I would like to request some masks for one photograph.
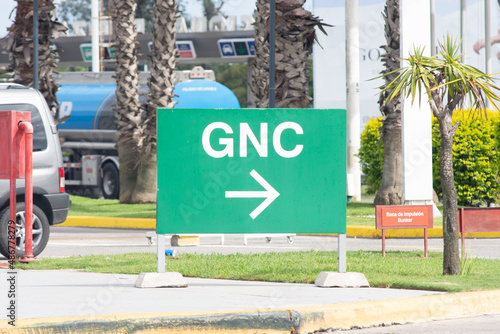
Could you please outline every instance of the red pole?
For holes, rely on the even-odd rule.
[[[428,233],[427,228],[424,228],[424,257],[427,258],[428,256]]]
[[[16,187],[17,165],[17,156],[15,140],[9,144],[11,145],[10,154],[10,215],[8,235],[8,242],[9,260],[10,268],[13,269],[16,257],[17,234],[16,223]]]
[[[382,255],[384,258],[386,254],[385,253],[385,229],[382,229]]]
[[[19,261],[24,263],[39,260],[33,256],[32,234],[33,218],[33,195],[32,172],[33,167],[32,164],[33,138],[33,128],[31,123],[23,121],[19,122],[19,128],[24,131],[26,136],[25,141],[25,253],[24,257],[19,259]]]
[[[460,208],[459,211],[458,218],[459,216],[459,229],[461,237],[462,254],[462,258],[465,258],[465,244],[464,235],[465,231],[464,217],[465,211],[464,213],[464,208]]]

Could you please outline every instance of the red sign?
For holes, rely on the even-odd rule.
[[[433,205],[403,205],[399,206],[391,205],[383,205],[381,206],[376,206],[376,229],[396,229],[419,228],[433,228]]]
[[[179,51],[179,57],[183,59],[191,59],[195,58],[192,51]]]

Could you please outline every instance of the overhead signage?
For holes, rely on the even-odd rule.
[[[222,39],[218,40],[218,45],[220,53],[222,58],[235,57],[251,57],[255,56],[255,40],[251,38],[241,38],[239,39]]]
[[[177,41],[176,44],[179,53],[179,57],[182,59],[192,59],[196,58],[196,54],[194,46],[192,41]]]
[[[195,59],[196,57],[196,53],[194,45],[192,41],[176,41],[176,47],[178,51],[179,58],[184,59]],[[148,48],[149,52],[152,52],[152,42],[148,42]]]
[[[158,114],[158,167],[157,234],[198,233],[346,233],[346,110],[290,109],[159,109]]]
[[[80,44],[80,49],[82,56],[83,61],[86,62],[92,62],[92,44],[90,43],[82,43],[84,44]],[[104,53],[102,56],[102,60],[106,62],[111,62],[116,60],[115,57],[115,51],[116,51],[115,47],[108,46],[104,46],[103,49],[104,49]]]

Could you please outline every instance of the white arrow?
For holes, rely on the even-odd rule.
[[[253,169],[250,174],[260,185],[266,189],[265,191],[225,191],[225,198],[266,198],[254,211],[250,213],[250,218],[254,219],[274,201],[280,194],[265,180]]]

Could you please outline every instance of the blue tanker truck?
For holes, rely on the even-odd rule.
[[[66,186],[67,192],[78,195],[92,197],[103,197],[109,199],[117,199],[119,195],[119,161],[115,143],[116,125],[112,108],[116,101],[114,80],[111,73],[62,73],[58,79],[61,85],[57,93],[57,97],[60,104],[60,119],[68,118],[57,125],[64,159]],[[239,102],[233,92],[222,84],[215,82],[213,71],[206,71],[200,67],[196,67],[191,71],[180,71],[176,72],[177,83],[174,90],[176,103],[175,108],[240,108]],[[145,103],[147,88],[146,81],[148,77],[144,76],[141,80],[141,103]]]

